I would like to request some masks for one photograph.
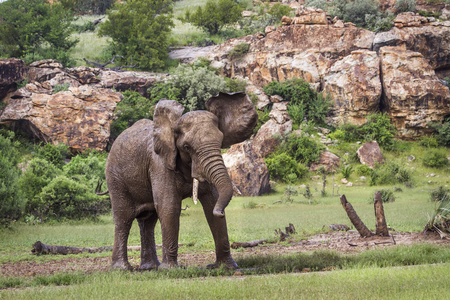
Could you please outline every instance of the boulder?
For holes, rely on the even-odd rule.
[[[318,170],[320,166],[324,166],[327,172],[333,170],[337,170],[339,166],[340,162],[340,158],[336,155],[328,151],[324,151],[320,154],[319,158],[319,162],[317,163],[312,163],[310,167],[310,170],[314,172]]]
[[[380,62],[376,52],[365,50],[352,51],[354,52],[333,64],[323,78],[323,89],[326,95],[330,95],[333,103],[333,118],[328,122],[334,125],[340,125],[344,123],[361,124],[365,123],[367,115],[375,112],[379,110],[382,91],[380,79],[379,64]]]
[[[430,122],[439,122],[443,121],[444,117],[450,113],[450,95],[449,88],[442,83],[436,75],[432,67],[428,63],[421,53],[406,50],[396,47],[384,47],[380,50],[382,77],[382,81],[384,93],[383,103],[388,112],[390,117],[394,124],[400,137],[411,139],[432,131],[428,124]]]
[[[25,79],[26,69],[25,62],[19,59],[13,58],[7,59],[0,59],[0,101],[10,92],[16,88],[16,83]]]
[[[34,62],[29,65],[28,71],[26,75],[27,82],[32,82],[36,81],[38,82],[42,82],[50,80],[59,74],[63,73],[63,65],[57,61],[52,59],[43,60]]]
[[[250,142],[247,141],[242,143],[233,145],[223,156],[224,162],[232,181],[244,196],[258,196],[270,192],[269,175],[267,167],[264,160],[258,152],[254,150]]]
[[[269,117],[274,120],[279,124],[283,124],[289,121],[290,119],[287,109],[288,102],[280,102],[278,103],[274,103],[272,107],[272,109],[269,114]]]
[[[414,13],[415,12],[405,12],[407,13],[398,14],[394,20],[394,26],[399,28],[408,27],[419,27],[429,22],[427,18]]]
[[[109,139],[109,128],[117,102],[122,99],[122,95],[107,89],[95,88],[88,86],[70,87],[68,91],[62,91],[55,94],[23,92],[24,97],[20,97],[9,99],[8,104],[0,115],[0,122],[18,122],[27,127],[26,130],[30,131],[39,139],[45,142],[60,143],[65,143],[73,150],[79,150],[94,149],[100,151],[105,150]],[[35,88],[32,84],[24,88]]]
[[[361,163],[368,166],[369,167],[373,168],[376,164],[383,164],[384,162],[384,158],[382,154],[381,150],[377,142],[375,141],[371,141],[373,142],[365,143],[357,150],[357,154],[359,158]]]
[[[106,71],[102,71],[99,75],[99,82],[97,85],[98,87],[114,89],[118,91],[125,91],[129,90],[138,92],[140,94],[145,97],[148,97],[148,88],[152,86],[152,84],[161,79],[150,73],[145,72],[123,71],[125,72]]]
[[[253,148],[264,158],[268,157],[275,149],[281,142],[282,136],[292,131],[292,121],[285,122],[284,124],[278,124],[275,120],[271,119],[263,125],[258,131],[252,142]]]

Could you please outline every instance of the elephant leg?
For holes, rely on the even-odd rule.
[[[141,242],[141,257],[140,270],[148,270],[157,269],[160,263],[157,257],[155,241],[154,231],[158,218],[156,213],[154,211],[148,215],[138,218],[138,223],[140,228]]]
[[[177,260],[178,248],[179,223],[180,213],[181,207],[178,209],[174,209],[164,210],[163,208],[164,213],[158,216],[161,222],[162,240],[162,254],[163,256],[162,263],[160,266],[162,269],[175,267],[178,266]]]
[[[113,269],[132,270],[132,266],[129,264],[127,254],[127,243],[130,229],[132,224],[133,218],[119,218],[115,216],[115,227],[114,244],[113,248],[111,268]]]
[[[214,239],[215,244],[216,260],[215,264],[208,265],[208,268],[216,268],[223,264],[226,268],[233,269],[237,269],[238,266],[231,256],[230,246],[228,237],[226,219],[225,217],[221,218],[215,217],[213,214],[213,210],[216,202],[212,194],[206,194],[200,196],[199,199],[203,207],[204,213],[208,223]]]

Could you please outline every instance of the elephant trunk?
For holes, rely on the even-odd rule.
[[[219,196],[213,211],[213,215],[217,217],[224,217],[225,215],[224,210],[229,203],[232,197],[233,193],[233,186],[231,180],[229,176],[222,157],[219,149],[219,150],[210,151],[206,151],[199,156],[200,161],[206,177],[209,182],[215,186],[218,192]]]

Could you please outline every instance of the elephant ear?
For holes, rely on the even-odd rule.
[[[242,142],[251,136],[258,120],[258,116],[255,108],[247,94],[243,92],[233,93],[220,93],[217,96],[209,98],[206,105],[207,110],[216,115],[219,121],[219,128],[222,132],[224,136],[222,144],[222,148],[226,148],[234,144]]]
[[[154,120],[153,138],[154,144],[154,150],[163,160],[167,168],[175,171],[177,150],[175,140],[175,136],[174,132],[178,120],[181,116],[185,108],[181,104],[174,100],[164,100],[159,101],[155,109],[153,120]]]

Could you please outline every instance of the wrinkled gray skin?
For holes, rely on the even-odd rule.
[[[231,199],[233,192],[232,184],[221,156],[221,149],[242,141],[250,136],[257,120],[257,114],[247,95],[243,93],[229,94],[221,94],[207,101],[207,111],[195,111],[182,115],[183,107],[174,100],[161,100],[155,109],[154,120],[141,120],[125,131],[116,139],[109,154],[106,167],[106,178],[110,194],[115,225],[115,233],[111,267],[115,269],[132,269],[127,257],[127,240],[133,220],[137,218],[140,229],[141,239],[141,260],[140,269],[147,270],[177,266],[179,223],[182,199],[192,196],[193,178],[200,180],[198,195],[215,242],[216,262],[208,267],[217,267],[222,264],[229,268],[238,268],[231,256],[224,210]],[[158,260],[155,247],[154,228],[159,218],[161,224],[163,253],[161,264]]]

